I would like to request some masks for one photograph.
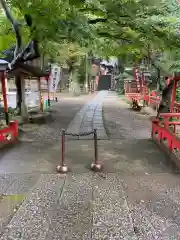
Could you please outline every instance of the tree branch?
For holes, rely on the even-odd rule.
[[[99,18],[95,19],[89,20],[88,21],[89,24],[94,24],[102,22],[101,23],[107,22],[108,18]]]
[[[16,36],[16,47],[14,53],[14,57],[15,59],[18,53],[21,48],[22,41],[21,38],[18,22],[16,21],[15,21],[10,12],[6,2],[5,0],[0,0],[0,2],[8,19],[11,23]]]
[[[112,35],[106,32],[99,32],[98,35],[102,37],[104,37],[113,38],[113,39],[125,41],[131,43],[131,40],[126,38],[121,37],[123,36],[117,35]]]
[[[111,18],[110,14],[106,14],[107,16],[108,17],[93,19],[88,21],[89,24],[95,24],[101,22],[103,23],[108,21],[108,19],[112,19]],[[130,16],[128,15],[124,15],[120,16],[117,17],[121,18],[126,18]],[[127,25],[128,24],[124,25],[127,26]]]

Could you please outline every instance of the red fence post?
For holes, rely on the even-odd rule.
[[[169,127],[169,117],[164,117],[164,126],[168,131]]]
[[[6,89],[6,82],[5,84],[6,79],[5,72],[1,72],[1,79],[2,91],[4,106],[4,112],[5,116],[6,124],[9,125],[9,121],[8,106],[7,96]]]
[[[98,152],[97,137],[97,131],[98,130],[94,129],[94,160],[92,164],[91,165],[91,170],[97,172],[98,172],[102,171],[103,167],[103,164],[99,162],[98,161]]]
[[[57,172],[60,173],[64,174],[68,172],[69,170],[65,163],[65,131],[63,128],[62,133],[61,142],[62,146],[61,153],[61,161],[60,165],[57,166]]]

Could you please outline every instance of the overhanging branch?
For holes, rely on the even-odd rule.
[[[115,39],[116,40],[120,40],[131,43],[131,40],[126,38],[124,38],[120,35],[112,35],[106,32],[99,32],[98,35],[102,37],[106,37]]]
[[[88,23],[91,24],[102,23],[107,22],[108,18],[98,18],[96,19],[88,20]]]
[[[16,47],[14,53],[14,58],[16,57],[18,53],[21,48],[22,41],[21,38],[18,22],[15,20],[14,19],[11,14],[9,10],[8,6],[5,0],[0,0],[0,2],[5,13],[8,19],[11,23],[16,36]]]

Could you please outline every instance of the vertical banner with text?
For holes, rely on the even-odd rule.
[[[57,66],[58,65],[53,65],[51,70],[51,74],[49,80],[49,90],[50,92],[55,93],[57,89],[58,84],[61,79],[61,67]]]

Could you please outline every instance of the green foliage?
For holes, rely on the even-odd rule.
[[[177,88],[176,93],[176,101],[179,102],[180,102],[180,88]]]
[[[11,46],[15,41],[14,36],[12,34],[11,26],[4,14],[1,11],[0,14],[0,27],[1,25],[0,30],[0,51],[1,51],[9,47],[9,45]]]
[[[14,17],[20,22],[24,45],[28,40],[33,38],[29,30],[25,25],[24,14],[31,14],[36,30],[32,34],[37,36],[40,43],[41,52],[47,57],[61,64],[66,64],[71,69],[78,68],[84,77],[84,65],[82,60],[90,49],[94,55],[106,58],[110,56],[116,56],[121,58],[125,63],[129,62],[131,63],[140,62],[141,59],[149,55],[155,59],[158,66],[170,73],[180,68],[180,54],[179,50],[180,44],[180,38],[178,34],[180,26],[180,9],[175,0],[164,1],[162,0],[141,0],[137,1],[111,0],[92,0],[88,1],[72,0],[56,0],[52,1],[46,0],[20,0],[9,0],[8,4]],[[5,49],[15,43],[15,37],[11,26],[2,12],[0,12],[0,50]],[[157,53],[161,53],[161,57],[157,57]]]

